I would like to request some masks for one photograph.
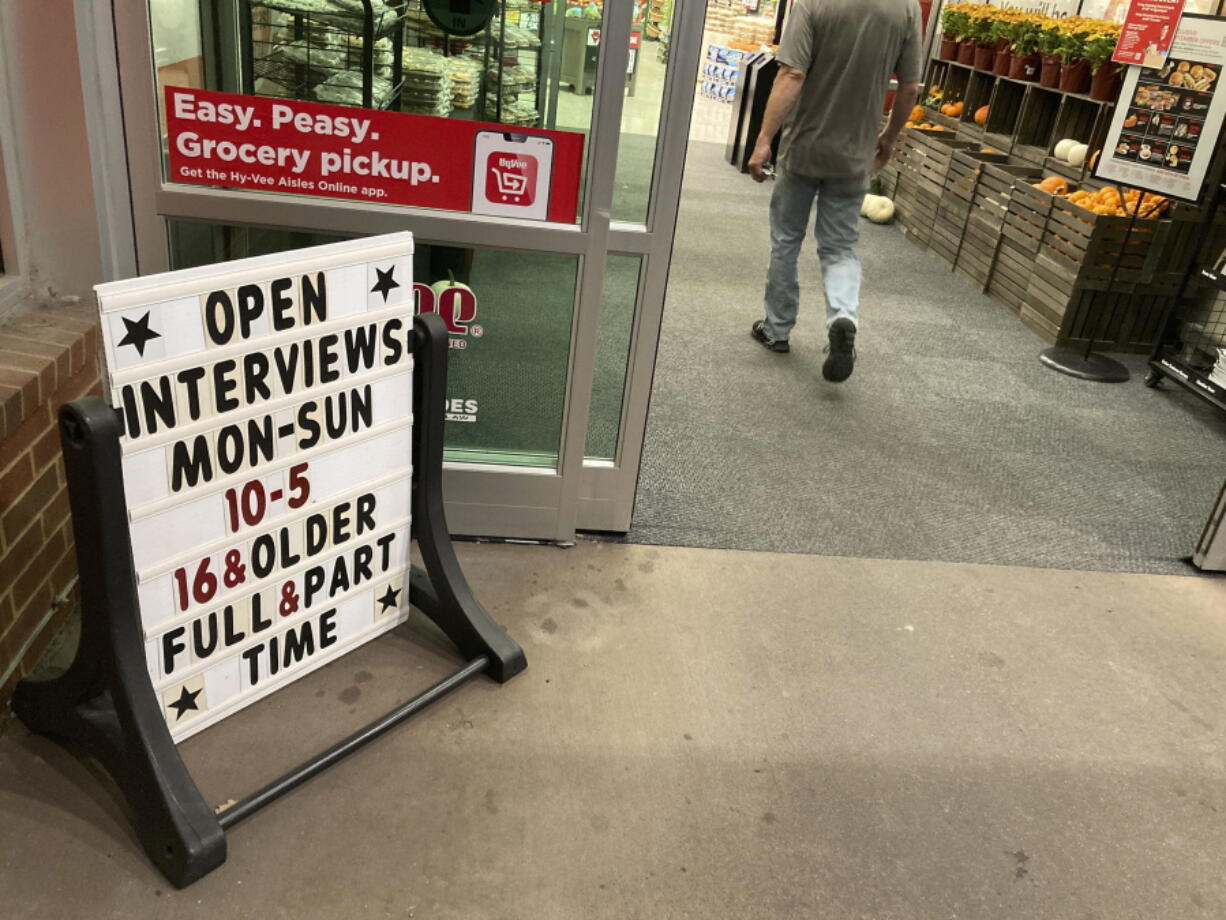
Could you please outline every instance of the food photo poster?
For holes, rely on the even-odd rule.
[[[1226,20],[1214,17],[1184,14],[1166,60],[1160,67],[1129,66],[1096,173],[1097,178],[1122,183],[1188,201],[1199,201],[1205,178],[1219,140],[1226,108],[1226,93],[1221,90],[1222,75],[1226,65]]]

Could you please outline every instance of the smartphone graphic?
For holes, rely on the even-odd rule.
[[[551,180],[553,149],[553,139],[528,134],[483,130],[476,134],[472,200],[472,212],[482,214],[547,220]]]

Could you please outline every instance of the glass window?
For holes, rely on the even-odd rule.
[[[612,460],[616,457],[631,338],[642,259],[638,256],[612,255],[607,259],[598,337],[592,399],[585,455],[591,459]]]
[[[653,178],[653,166],[657,136],[659,129],[667,68],[672,0],[644,0],[636,5],[632,28],[626,95],[623,106],[612,214],[613,219],[639,223],[646,222],[649,197]]]
[[[364,0],[227,0],[203,5],[199,0],[149,0],[160,109],[164,107],[163,88],[173,86],[360,107],[462,120],[499,123],[514,128],[572,131],[584,135],[582,162],[586,161],[586,137],[591,131],[594,81],[600,48],[602,2],[541,2],[537,0],[496,0],[494,14],[475,35],[448,35],[434,22],[420,0],[369,0],[369,19]]]
[[[414,277],[419,309],[438,313],[449,326],[450,341],[445,459],[453,461],[556,468],[559,454],[578,266],[578,257],[571,256],[438,245],[418,240],[415,247]],[[341,237],[275,228],[244,227],[175,220],[169,222],[172,268],[183,268],[337,241]]]

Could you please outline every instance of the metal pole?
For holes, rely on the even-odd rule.
[[[489,665],[489,657],[481,656],[468,663],[464,668],[432,686],[420,695],[410,700],[310,759],[219,814],[218,820],[223,829],[228,829],[320,773],[473,677],[483,672]]]

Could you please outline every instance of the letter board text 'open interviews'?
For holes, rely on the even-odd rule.
[[[122,465],[149,675],[175,741],[184,739],[407,619],[411,513],[413,322],[412,235],[398,233],[98,286],[111,401],[123,418]]]

